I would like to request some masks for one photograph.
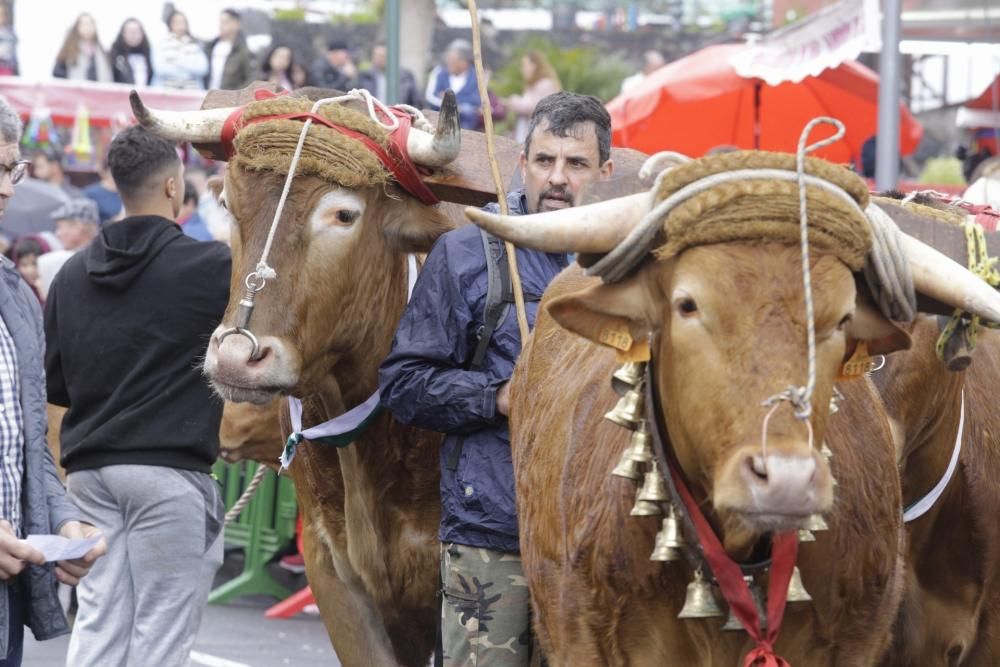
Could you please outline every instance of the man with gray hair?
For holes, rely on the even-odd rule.
[[[74,586],[106,550],[104,539],[81,559],[47,564],[45,555],[22,539],[29,535],[58,534],[71,539],[89,537],[100,532],[92,525],[80,522],[78,509],[68,500],[46,442],[47,419],[42,344],[44,334],[38,300],[7,257],[0,257],[0,582],[0,667],[19,667],[22,657],[24,626],[29,625],[37,639],[49,639],[69,632],[69,627],[56,592],[56,580]],[[0,97],[0,216],[26,170],[28,162],[20,160],[19,143],[23,127],[19,116]]]
[[[444,55],[444,64],[436,66],[429,75],[425,96],[428,104],[433,110],[439,110],[444,92],[449,89],[455,93],[459,111],[461,127],[467,129],[480,129],[481,105],[476,74],[473,64],[473,49],[467,40],[455,39],[448,47]]]

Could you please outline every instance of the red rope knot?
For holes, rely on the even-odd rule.
[[[744,661],[744,667],[791,667],[789,662],[775,653],[772,643],[766,639],[762,639],[757,641],[756,647],[746,654]]]

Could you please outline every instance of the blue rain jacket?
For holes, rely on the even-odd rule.
[[[470,224],[440,237],[429,254],[399,326],[390,353],[379,369],[379,382],[383,405],[401,422],[446,434],[441,454],[442,477],[441,482],[442,511],[439,540],[510,553],[519,553],[513,472],[507,418],[496,412],[496,390],[511,377],[521,346],[515,310],[512,306],[492,337],[481,371],[467,371],[484,318],[488,273],[482,239],[477,227]],[[539,297],[553,278],[568,264],[568,256],[517,248],[517,262],[526,297]],[[511,214],[524,215],[527,211],[523,190],[516,190],[507,195]],[[526,302],[529,326],[534,326],[538,301]],[[489,204],[484,210],[497,211],[497,204]]]

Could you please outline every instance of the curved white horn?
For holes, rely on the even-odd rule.
[[[916,291],[952,307],[958,308],[992,322],[1000,322],[1000,293],[955,261],[931,247],[904,233],[900,235],[910,263]]]
[[[479,209],[465,208],[465,214],[470,220],[487,231],[517,246],[549,252],[604,253],[616,247],[638,223],[649,208],[649,193],[643,192],[593,204],[524,216],[502,216],[488,213]]]
[[[135,117],[142,126],[156,135],[175,142],[215,143],[221,140],[223,126],[225,121],[238,107],[221,108],[179,112],[175,111],[155,110],[146,107],[135,90],[130,92],[130,103]]]
[[[410,129],[407,142],[407,149],[412,162],[427,167],[442,167],[457,159],[461,145],[461,132],[458,109],[455,94],[448,89],[443,96],[436,130],[433,135],[415,128]]]

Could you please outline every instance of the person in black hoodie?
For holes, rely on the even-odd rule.
[[[91,573],[90,585],[79,590],[79,610],[66,661],[73,666],[142,664],[162,666],[186,665],[215,571],[222,562],[222,506],[218,487],[208,473],[217,456],[222,404],[203,380],[199,368],[209,336],[222,317],[227,304],[231,261],[228,249],[220,243],[193,241],[174,222],[184,196],[183,167],[172,144],[136,126],[120,133],[110,145],[108,163],[124,205],[126,219],[105,225],[89,247],[72,256],[52,284],[45,315],[47,388],[50,402],[68,408],[61,431],[62,465],[67,469],[69,494],[89,521],[104,528],[109,553]]]

